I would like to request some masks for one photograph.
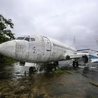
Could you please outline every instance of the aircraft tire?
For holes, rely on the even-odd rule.
[[[78,65],[78,60],[76,63],[76,68],[78,68],[79,64]]]
[[[75,61],[73,61],[73,68],[75,68]]]
[[[73,68],[78,68],[79,64],[78,65],[78,61],[73,61]]]
[[[35,72],[35,70],[36,72],[35,67],[31,67],[30,66],[29,71],[30,74]]]

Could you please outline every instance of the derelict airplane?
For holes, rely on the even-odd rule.
[[[53,62],[55,63],[59,61],[73,59],[79,58],[81,57],[86,62],[84,63],[88,62],[88,57],[84,54],[83,53],[81,54],[77,53],[76,49],[69,46],[61,42],[51,38],[45,37],[47,36],[34,35],[33,36],[19,37],[17,39],[5,42],[1,44],[0,45],[0,52],[1,54],[6,56],[20,61],[21,62],[25,62],[38,63],[42,63]],[[78,65],[78,60],[76,64],[76,65],[75,64],[74,62],[73,66],[74,66],[79,66]]]

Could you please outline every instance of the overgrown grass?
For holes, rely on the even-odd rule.
[[[18,61],[15,60],[7,57],[2,56],[4,57],[0,57],[0,63],[3,64],[12,64]]]
[[[65,72],[69,74],[73,74],[73,70],[66,70]]]
[[[73,74],[73,70],[66,70],[58,69],[54,71],[53,72],[53,73],[58,74],[65,74],[63,73]]]
[[[59,69],[54,71],[53,72],[53,73],[58,74],[64,74],[64,70]]]
[[[5,61],[5,63],[9,63],[9,64],[13,63],[17,62],[16,61],[10,58],[7,58]]]

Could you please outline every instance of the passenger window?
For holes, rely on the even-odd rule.
[[[25,38],[26,41],[30,41],[30,38],[28,37]]]
[[[35,39],[33,38],[31,38],[31,41],[35,41]]]

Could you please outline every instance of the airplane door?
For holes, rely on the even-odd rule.
[[[50,40],[46,37],[43,37],[45,46],[44,49],[45,47],[45,55],[44,58],[45,56],[44,60],[46,61],[50,61],[49,60],[51,57],[51,44]]]
[[[51,45],[50,40],[46,37],[42,37],[44,38],[45,46],[46,51],[51,51]]]

